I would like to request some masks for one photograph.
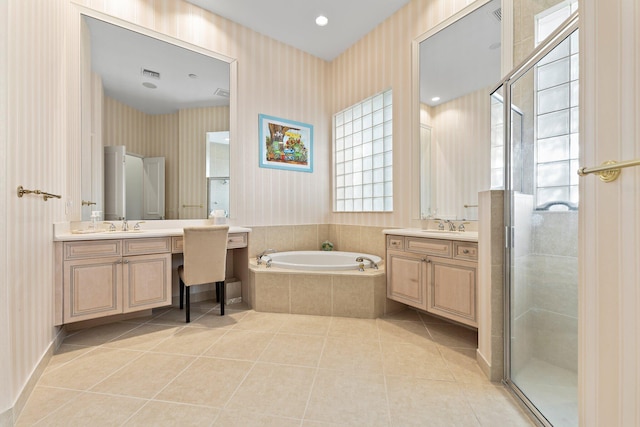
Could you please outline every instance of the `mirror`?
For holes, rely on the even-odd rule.
[[[206,54],[199,48],[190,49],[156,38],[82,14],[82,90],[82,220],[88,220],[93,210],[102,211],[106,220],[124,217],[128,220],[206,218],[209,212],[208,196],[211,176],[229,178],[230,63]],[[128,162],[141,163],[149,159],[156,159],[149,171],[137,167],[134,176],[113,168],[113,151],[123,151],[126,166],[119,169],[130,169]],[[226,148],[218,153],[212,165],[208,160],[210,132],[226,132]],[[216,186],[216,197],[225,199],[228,214],[229,186]],[[153,184],[138,189],[134,181]]]
[[[501,0],[493,0],[473,4],[418,39],[419,71],[420,219],[436,218],[477,220],[478,192],[490,189],[490,131],[491,124],[489,91],[499,82],[501,58]]]

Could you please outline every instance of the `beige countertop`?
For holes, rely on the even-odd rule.
[[[382,232],[386,235],[396,235],[414,237],[433,238],[438,239],[474,242],[478,242],[478,231],[466,231],[462,232],[456,231],[444,231],[428,229],[429,230],[414,228],[404,229],[398,228],[400,229],[384,229]]]
[[[121,231],[122,227],[122,221],[109,221],[116,225],[117,231],[106,231],[108,226],[100,222],[100,227],[106,227],[98,232],[88,232],[90,222],[63,222],[54,224],[54,241],[72,241],[138,238],[182,236],[184,227],[193,226],[213,225],[209,220],[152,220],[140,224],[140,230],[132,230],[137,221],[128,221],[129,227],[129,231]],[[252,232],[250,228],[230,225],[229,233],[247,233]]]

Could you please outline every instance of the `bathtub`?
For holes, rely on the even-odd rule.
[[[381,261],[380,257],[374,255],[351,252],[315,251],[293,251],[289,252],[278,252],[266,255],[271,259],[271,266],[276,267],[294,270],[317,271],[327,271],[358,270],[360,263],[356,261],[356,258],[363,257],[371,259],[375,264],[379,265]],[[365,270],[372,267],[370,261],[364,260]]]
[[[386,275],[383,261],[377,256],[354,252],[296,251],[269,254],[263,258],[263,262],[259,266],[254,256],[249,261],[250,284],[247,301],[255,311],[264,312],[363,318],[375,318],[390,312],[399,310],[402,306],[386,298]],[[365,261],[365,271],[359,271],[359,263],[354,260],[360,256],[370,258],[379,265],[378,269],[371,268],[370,262]],[[271,257],[271,265],[267,267],[266,262]]]

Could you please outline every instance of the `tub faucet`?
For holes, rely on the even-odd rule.
[[[274,253],[278,251],[275,249],[266,249],[256,257],[257,264],[260,265],[262,264],[262,257],[270,253]]]
[[[364,261],[368,261],[373,269],[378,269],[378,265],[371,259],[367,257],[363,257],[361,256],[356,258],[356,262],[360,263],[359,264],[359,271],[364,271]]]
[[[261,257],[261,261],[263,259],[267,259],[266,264],[266,268],[271,268],[272,264],[272,258],[270,256],[266,255],[262,255]]]

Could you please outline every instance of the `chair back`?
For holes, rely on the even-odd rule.
[[[184,227],[183,248],[183,261],[184,266],[183,279],[186,286],[217,282],[225,280],[225,275],[228,235],[229,225],[215,225],[213,226],[189,227]]]

